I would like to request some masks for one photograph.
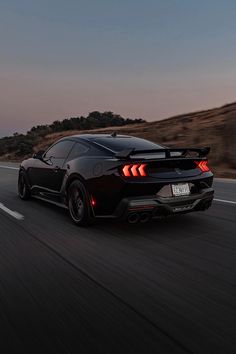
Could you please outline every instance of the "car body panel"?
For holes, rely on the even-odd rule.
[[[116,151],[111,150],[111,145],[117,144],[116,137],[105,134],[101,135],[84,135],[72,136],[61,139],[48,149],[41,159],[35,158],[31,158],[22,162],[19,170],[24,170],[27,176],[27,180],[33,196],[37,196],[47,200],[57,202],[67,206],[68,196],[68,188],[71,182],[77,179],[81,181],[85,187],[89,198],[96,200],[96,205],[91,206],[94,216],[99,217],[122,217],[116,210],[120,210],[120,205],[126,205],[126,209],[122,212],[124,216],[129,208],[129,201],[133,199],[151,199],[157,204],[163,203],[163,197],[166,205],[169,200],[169,204],[176,200],[172,195],[168,195],[167,191],[173,183],[188,183],[191,188],[191,194],[188,198],[196,196],[204,198],[205,191],[212,187],[213,175],[211,171],[203,172],[196,166],[196,161],[202,160],[207,158],[198,156],[192,157],[186,157],[178,153],[171,157],[166,158],[157,154],[149,155],[149,154],[129,156],[128,160],[116,157]],[[147,176],[143,177],[125,177],[122,173],[122,169],[126,163],[139,165],[144,162],[147,166]],[[56,156],[48,156],[47,153],[56,144],[60,147],[60,142],[67,142],[71,146],[66,157],[60,159]],[[135,142],[137,138],[133,138],[129,141],[130,136],[125,136],[124,141],[130,143],[127,145],[132,146],[132,140]],[[100,141],[105,141],[109,139],[108,147],[100,144]],[[213,189],[208,195],[209,203],[213,198]],[[78,156],[73,152],[78,150],[82,155]],[[138,139],[139,146],[142,145],[142,139]],[[150,147],[154,144],[148,141],[147,145]],[[118,136],[121,141],[123,136]],[[182,212],[192,211],[187,209]],[[156,145],[159,149],[161,145]],[[160,194],[164,192],[164,196]]]

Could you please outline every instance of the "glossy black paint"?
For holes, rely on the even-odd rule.
[[[96,205],[91,205],[94,216],[99,217],[105,216],[120,217],[126,215],[129,210],[129,201],[133,199],[145,200],[146,198],[156,200],[157,204],[161,203],[161,195],[171,183],[187,182],[192,184],[192,194],[202,198],[201,191],[212,189],[209,198],[209,206],[213,196],[212,183],[214,175],[210,172],[203,172],[195,166],[194,159],[181,157],[163,158],[154,157],[146,161],[142,156],[134,156],[131,163],[147,163],[148,177],[126,177],[122,176],[122,167],[128,162],[115,156],[116,152],[134,144],[146,148],[161,148],[160,146],[145,140],[127,136],[117,136],[92,134],[66,137],[58,141],[43,154],[26,160],[21,163],[20,172],[24,171],[32,195],[38,197],[67,206],[68,187],[75,179],[79,179],[86,189],[89,200],[96,200]],[[171,197],[168,193],[164,197]]]

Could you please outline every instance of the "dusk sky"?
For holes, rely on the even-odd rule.
[[[236,100],[236,0],[116,0],[0,0],[0,136],[30,129],[34,125],[48,123],[73,116],[85,115],[94,110],[110,110],[126,117],[156,120],[180,113],[219,106]]]

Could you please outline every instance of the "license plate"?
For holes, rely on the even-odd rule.
[[[172,189],[173,196],[185,196],[190,194],[190,190],[189,185],[188,183],[181,183],[177,184],[173,184],[171,185]]]

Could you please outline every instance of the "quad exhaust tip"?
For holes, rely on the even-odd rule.
[[[150,217],[150,213],[146,212],[145,212],[141,214],[140,217],[140,221],[141,223],[145,223],[149,221]]]
[[[129,223],[134,224],[138,222],[139,220],[139,214],[137,213],[132,213],[130,214],[129,214],[127,219]]]
[[[151,217],[150,213],[146,212],[142,212],[144,213],[132,213],[128,215],[127,221],[132,224],[134,224],[138,222],[145,223],[148,221],[149,221],[150,217]]]

